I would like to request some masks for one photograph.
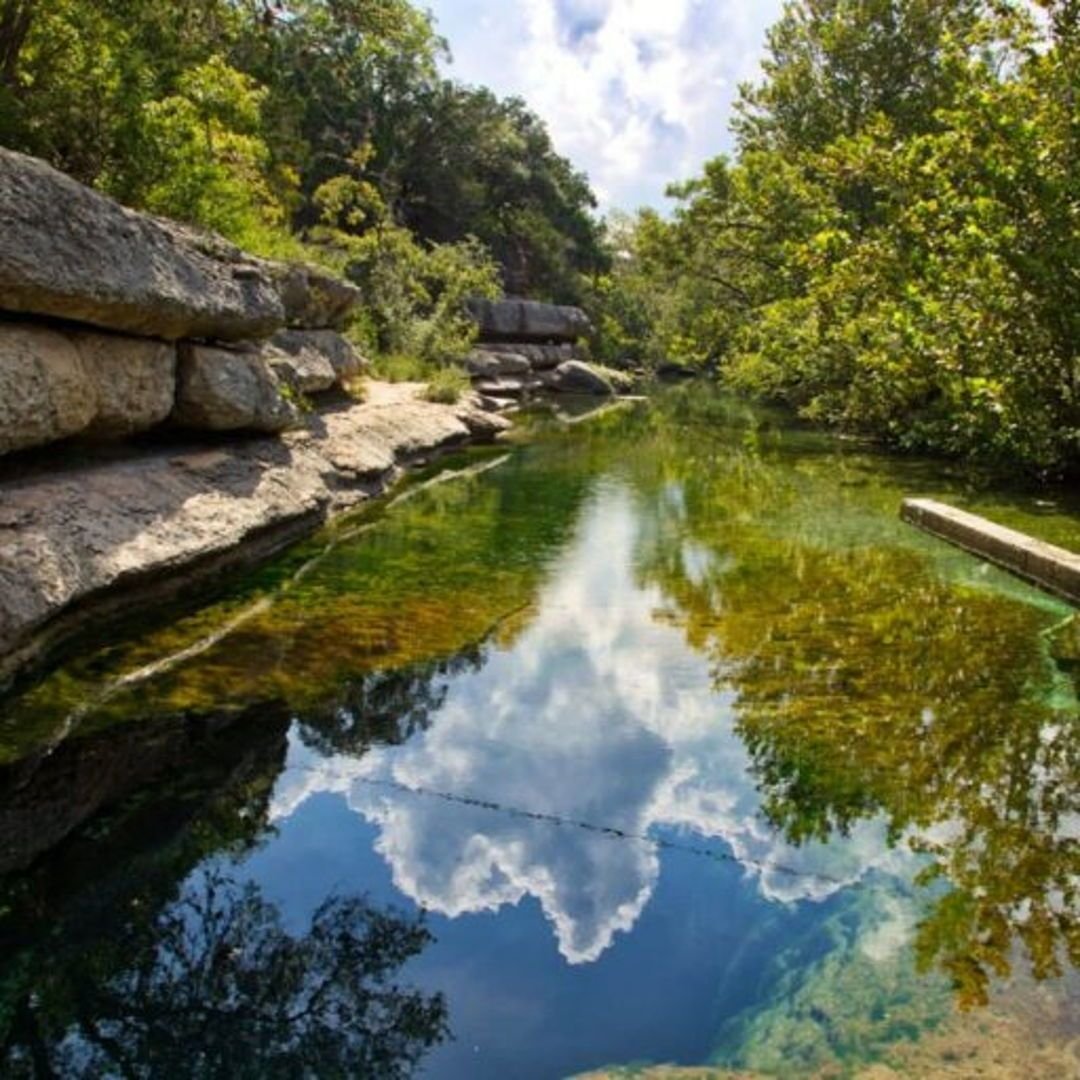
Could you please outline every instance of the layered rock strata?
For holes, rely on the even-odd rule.
[[[369,400],[308,415],[303,427],[285,434],[212,445],[198,444],[148,448],[124,458],[23,477],[10,473],[0,481],[0,681],[91,618],[143,606],[149,599],[207,579],[226,569],[256,561],[316,527],[328,518],[384,491],[411,460],[471,440],[489,440],[510,425],[504,418],[482,410],[471,398],[452,406],[423,401],[421,384],[368,384]]]
[[[469,301],[469,309],[479,328],[480,340],[490,342],[572,343],[585,336],[591,328],[588,318],[580,308],[512,298],[494,300],[477,298]]]
[[[578,343],[592,328],[582,309],[516,299],[487,300],[474,299],[469,306],[478,329],[478,346],[465,363],[478,393],[495,400],[521,399],[544,390],[577,394],[611,396],[616,390],[609,376],[586,362]]]
[[[453,406],[425,402],[416,386],[370,387],[364,405],[345,394],[365,364],[342,332],[360,297],[358,289],[319,269],[256,259],[214,235],[127,209],[36,160],[0,148],[0,547],[0,682],[93,616],[141,606],[148,596],[196,582],[225,567],[250,562],[386,486],[410,459],[471,438],[491,438],[507,425],[473,397]],[[86,445],[76,453],[49,446],[74,440]],[[159,429],[167,438],[124,441]],[[115,444],[107,453],[91,446],[104,438]]]
[[[361,295],[354,286],[310,266],[277,263],[251,256],[219,237],[184,225],[132,211],[33,158],[0,148],[0,383],[0,454],[78,436],[119,439],[166,423],[210,430],[279,431],[298,421],[298,396],[340,387],[358,373],[363,363],[340,332]]]

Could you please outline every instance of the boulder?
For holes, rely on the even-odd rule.
[[[289,399],[287,386],[258,350],[233,350],[185,343],[180,346],[178,383],[173,421],[180,426],[216,431],[243,430],[279,432],[297,424],[300,418],[297,406]]]
[[[493,300],[474,298],[468,302],[469,311],[478,326],[481,340],[493,342],[573,342],[589,333],[591,328],[588,318],[580,308],[516,299]]]
[[[291,355],[270,347],[263,354],[264,358],[276,375],[296,391],[305,395],[317,394],[332,389],[337,383],[336,375],[328,360],[320,354],[306,350],[296,355]]]
[[[345,383],[359,375],[368,367],[368,360],[360,354],[350,341],[339,333],[324,330],[309,332],[308,339],[318,347],[329,360],[334,369],[340,383]]]
[[[509,403],[507,399],[489,396],[481,393],[474,393],[473,400],[478,408],[487,413],[497,413],[507,408]]]
[[[97,393],[79,351],[69,337],[59,332],[31,324],[0,324],[0,453],[46,444],[81,432],[92,422],[97,410]]]
[[[146,430],[164,421],[173,410],[176,384],[176,345],[158,340],[87,331],[72,332],[70,338],[82,359],[85,371],[95,389],[97,408],[85,433],[99,437],[122,437]]]
[[[274,335],[269,344],[272,353],[274,366],[284,373],[306,394],[328,389],[336,385],[343,385],[363,371],[366,362],[347,339],[334,330],[283,330]]]
[[[146,430],[164,421],[173,409],[176,381],[176,346],[157,340],[17,322],[0,323],[0,453],[50,443],[79,433],[97,437],[120,437]]]
[[[682,379],[692,379],[699,376],[701,372],[685,365],[669,361],[660,364],[656,369],[656,374],[659,378],[675,380]]]
[[[302,264],[268,263],[283,305],[286,323],[290,328],[314,330],[323,329],[341,329],[362,297],[361,291],[353,285],[316,268]]]
[[[573,360],[562,364],[551,373],[546,383],[551,389],[561,392],[611,396],[615,391],[607,378],[593,367],[581,361]]]
[[[580,359],[579,349],[574,345],[564,344],[562,345],[532,345],[527,347],[526,355],[535,371],[542,371],[553,370],[563,363]]]
[[[331,389],[337,384],[337,375],[329,359],[318,350],[285,337],[294,332],[280,332],[264,347],[263,356],[274,372],[293,388],[303,394],[315,394]]]
[[[530,361],[524,356],[516,352],[476,350],[465,360],[465,368],[475,378],[486,378],[502,376],[517,376],[529,374],[532,369]]]
[[[0,147],[0,306],[9,311],[53,316],[138,335],[174,340],[186,337],[232,340],[264,337],[283,324],[286,313],[268,268],[219,238],[129,210],[36,159]]]

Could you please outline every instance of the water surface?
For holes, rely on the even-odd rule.
[[[1080,872],[1080,748],[1073,669],[1056,644],[1070,608],[898,521],[903,495],[936,495],[1078,549],[1080,530],[1067,498],[1005,492],[931,463],[891,459],[689,388],[576,425],[532,419],[514,444],[441,462],[388,505],[352,519],[240,581],[210,605],[167,613],[96,643],[0,709],[0,825],[5,875],[0,896],[0,1022],[12,1075],[121,1075],[554,1077],[684,1065],[688,1075],[928,1075],[957,1066],[999,1075],[1067,1075],[1077,1067],[1077,883]]]

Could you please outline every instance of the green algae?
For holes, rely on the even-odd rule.
[[[730,1020],[718,1036],[715,1064],[774,1076],[813,1075],[827,1069],[833,1075],[852,1075],[864,1066],[880,1060],[899,1043],[916,1041],[942,1025],[951,1013],[952,1000],[946,979],[919,974],[906,940],[911,899],[885,885],[851,892],[807,940],[794,941],[770,962],[776,973],[775,988],[768,1002]]]
[[[1080,962],[1080,847],[1074,834],[1080,784],[1080,716],[1073,679],[1055,659],[1047,634],[1069,609],[944,544],[923,537],[894,519],[904,484],[925,466],[880,457],[872,471],[864,452],[822,450],[818,435],[796,433],[794,455],[782,431],[754,429],[736,450],[702,440],[689,461],[649,470],[639,488],[646,498],[662,503],[676,477],[685,511],[679,515],[643,514],[665,523],[639,553],[639,575],[665,597],[664,617],[682,629],[691,647],[714,658],[717,688],[734,693],[738,731],[749,749],[768,818],[794,843],[826,839],[861,820],[884,816],[891,838],[928,858],[923,879],[947,881],[952,889],[928,909],[919,927],[914,948],[922,971],[936,967],[948,973],[961,1004],[985,1004],[992,979],[1011,972],[1014,944],[1020,941],[1035,975],[1047,979]],[[966,500],[998,516],[994,493],[965,490]],[[1028,518],[1011,496],[1012,522]]]

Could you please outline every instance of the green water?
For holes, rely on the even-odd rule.
[[[1073,673],[1052,644],[1070,608],[898,521],[903,496],[933,495],[1079,550],[1080,510],[1066,495],[1013,491],[936,463],[889,458],[688,386],[571,426],[541,415],[524,420],[512,443],[443,461],[388,502],[298,547],[209,602],[121,628],[0,707],[0,821],[7,872],[0,895],[0,1016],[13,1075],[32,1075],[36,1052],[66,1075],[310,1075],[563,1076],[639,1063],[750,1070],[763,1075],[854,1075],[876,1063],[923,1076],[935,1054],[975,1053],[1005,1032],[1059,1074],[1075,1062],[1080,856],[1080,726]],[[324,974],[326,993],[304,989],[300,968]]]

